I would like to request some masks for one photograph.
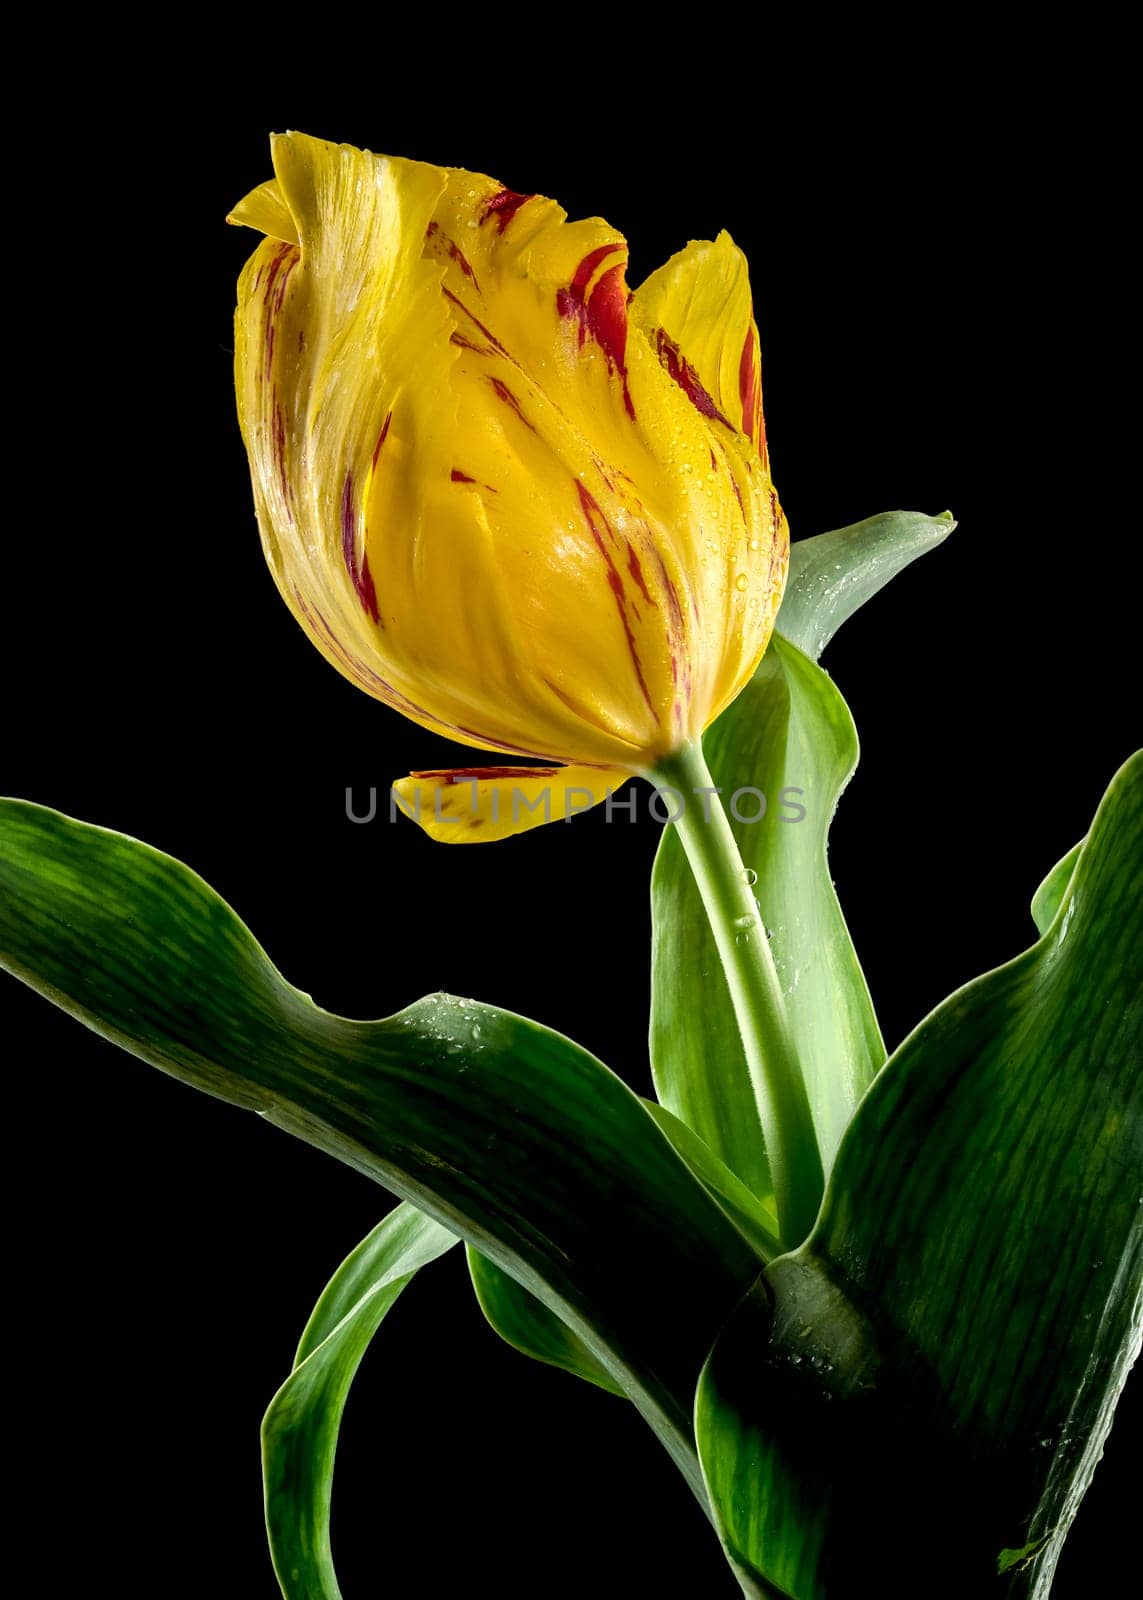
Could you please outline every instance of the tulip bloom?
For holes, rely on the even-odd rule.
[[[565,790],[600,798],[631,774],[647,773],[692,742],[750,678],[771,634],[788,564],[788,532],[770,476],[762,415],[758,345],[745,260],[728,236],[690,245],[629,294],[626,241],[600,218],[570,223],[554,201],[510,191],[488,178],[288,134],[273,139],[274,179],[246,196],[229,218],[266,234],[241,276],[236,326],[236,388],[264,549],[279,589],[298,621],[329,662],[372,695],[449,738],[536,764],[416,774],[399,785],[431,833],[456,842],[502,837],[564,812]],[[510,804],[505,793],[524,783],[551,788],[546,810]]]

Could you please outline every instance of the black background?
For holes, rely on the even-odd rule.
[[[8,475],[28,496],[7,537],[5,788],[145,838],[193,864],[245,917],[287,976],[331,1010],[376,1016],[439,987],[518,1009],[568,1032],[646,1090],[647,878],[657,827],[604,826],[595,815],[503,845],[449,852],[407,825],[349,823],[344,792],[449,761],[449,747],[360,694],[319,658],[278,600],[260,554],[230,388],[232,285],[255,237],[222,226],[227,206],[269,173],[266,132],[280,126],[492,173],[515,189],[555,194],[573,216],[602,213],[630,237],[633,283],[689,239],[728,227],[751,259],[772,462],[796,538],[897,506],[956,511],[960,530],[854,618],[825,656],[863,735],[863,763],[834,824],[832,869],[891,1044],[951,989],[1030,942],[1028,899],[1043,874],[1084,831],[1107,782],[1134,742],[1124,723],[1138,605],[1126,575],[1137,523],[1120,464],[1129,439],[1118,396],[1128,273],[1118,137],[1088,64],[979,57],[967,75],[934,47],[901,68],[789,76],[758,39],[705,41],[694,64],[613,70],[581,44],[576,64],[522,73],[491,45],[481,54],[328,61],[299,44],[285,73],[253,51],[223,69],[150,72],[103,64],[81,93],[44,82],[39,121],[15,146],[26,190],[8,326],[10,396],[20,408]],[[20,1287],[15,1388],[8,1398],[28,1515],[49,1508],[59,1529],[41,1551],[50,1592],[70,1592],[94,1569],[122,1596],[274,1596],[261,1528],[257,1424],[325,1278],[391,1202],[365,1179],[258,1122],[160,1077],[8,982],[0,995],[20,1104],[10,1146],[27,1163],[9,1214],[9,1272]],[[660,1449],[629,1408],[511,1353],[481,1322],[458,1252],[426,1271],[389,1316],[350,1400],[340,1461],[333,1537],[346,1595],[459,1593],[480,1582],[497,1595],[735,1595],[715,1542]],[[1102,1592],[1128,1571],[1122,1525],[1135,1427],[1131,1394],[1060,1567],[1058,1600]],[[955,1535],[933,1507],[934,1548]]]

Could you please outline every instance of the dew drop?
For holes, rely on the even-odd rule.
[[[757,539],[751,539],[749,542],[749,549],[754,552],[760,548],[760,541]]]
[[[756,919],[754,915],[750,913],[746,913],[735,919],[735,927],[750,929],[754,926]]]
[[[742,877],[746,884],[752,886],[757,882],[758,874],[754,869],[748,867],[743,869],[742,873]]]
[[[735,581],[736,588],[740,591],[744,591],[748,585],[748,576],[744,573],[740,573]]]

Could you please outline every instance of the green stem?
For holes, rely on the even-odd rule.
[[[774,1189],[781,1240],[786,1249],[799,1245],[812,1229],[823,1191],[823,1170],[802,1073],[762,916],[726,813],[705,762],[700,739],[660,763],[650,776],[665,796],[708,917],[725,973],[759,1112]]]

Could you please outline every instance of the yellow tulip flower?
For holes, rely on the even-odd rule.
[[[434,836],[456,842],[503,837],[562,813],[565,792],[595,800],[689,745],[748,681],[769,640],[786,575],[789,536],[769,472],[762,414],[758,346],[745,259],[728,236],[689,245],[629,295],[626,241],[600,218],[571,223],[552,200],[512,192],[483,175],[359,151],[292,133],[273,138],[274,179],[247,195],[228,219],[266,234],[241,275],[236,322],[236,388],[262,540],[277,585],[299,623],[330,662],[373,696],[453,740],[545,764],[414,774],[396,787]],[[546,808],[507,803],[520,785],[549,789]]]

